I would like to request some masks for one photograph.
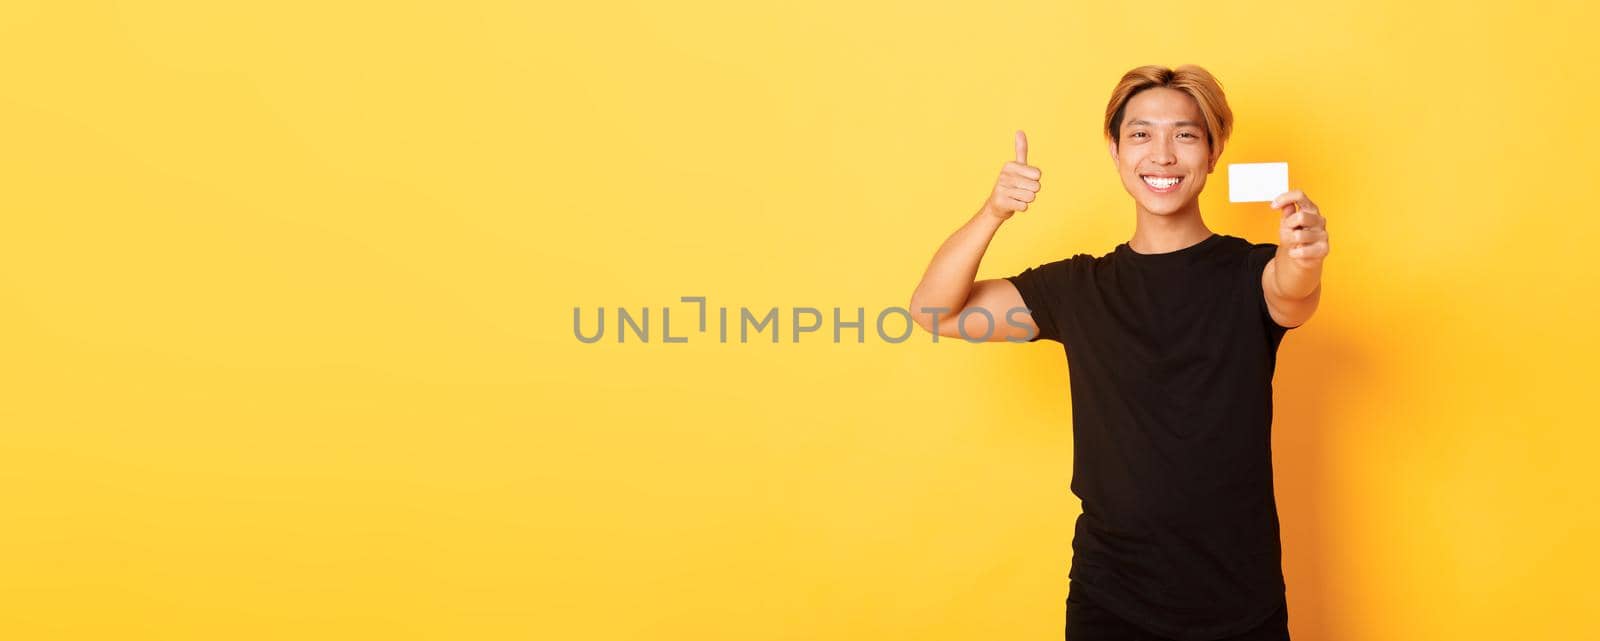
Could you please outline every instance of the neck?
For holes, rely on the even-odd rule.
[[[1155,254],[1172,252],[1198,243],[1213,235],[1210,229],[1203,223],[1197,199],[1176,212],[1165,215],[1152,214],[1141,205],[1136,205],[1136,231],[1128,243],[1130,248],[1141,254]]]

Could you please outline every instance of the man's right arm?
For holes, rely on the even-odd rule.
[[[1004,279],[990,279],[974,282],[978,267],[989,243],[1000,226],[1017,211],[1025,211],[1039,190],[1041,171],[1026,164],[1027,145],[1025,135],[1020,130],[1016,135],[1016,161],[1005,163],[990,197],[975,215],[944,242],[935,254],[913,294],[910,303],[912,318],[924,329],[942,336],[977,339],[986,336],[989,341],[1026,341],[1039,331],[1016,286]]]

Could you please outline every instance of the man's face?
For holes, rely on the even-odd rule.
[[[1179,212],[1195,202],[1215,164],[1211,157],[1202,113],[1194,99],[1185,93],[1169,88],[1159,87],[1142,91],[1129,100],[1125,108],[1118,140],[1111,144],[1110,149],[1125,188],[1133,197],[1140,208],[1152,214],[1164,216]]]

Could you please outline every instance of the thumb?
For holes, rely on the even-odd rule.
[[[1015,138],[1015,144],[1016,162],[1023,164],[1027,164],[1027,154],[1028,150],[1027,141],[1025,134],[1022,130],[1017,130]]]

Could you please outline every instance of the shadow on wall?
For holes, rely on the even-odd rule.
[[[1334,543],[1328,533],[1349,529],[1328,521],[1328,513],[1319,509],[1331,484],[1328,440],[1332,426],[1329,415],[1343,390],[1351,388],[1368,363],[1358,336],[1350,327],[1332,322],[1337,319],[1325,313],[1290,331],[1280,346],[1274,380],[1273,456],[1276,499],[1279,511],[1291,635],[1297,641],[1323,641],[1349,638],[1349,629],[1336,618],[1339,577],[1330,571]]]

